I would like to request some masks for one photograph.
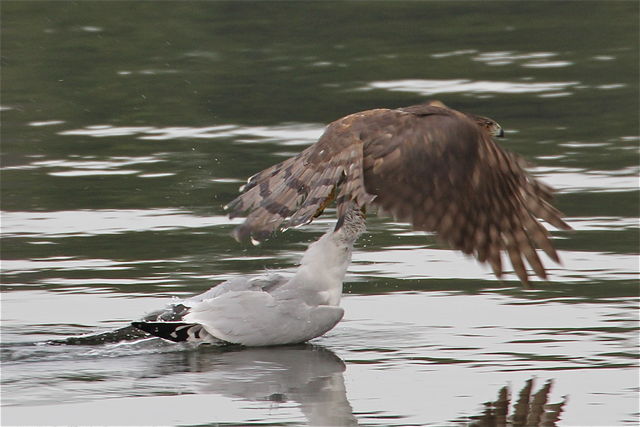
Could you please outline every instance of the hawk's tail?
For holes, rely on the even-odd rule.
[[[175,342],[198,342],[205,341],[209,335],[201,325],[197,324],[181,322],[132,322],[132,326],[155,336]]]

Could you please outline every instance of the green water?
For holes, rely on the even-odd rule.
[[[2,424],[255,425],[293,424],[434,425],[465,423],[509,385],[513,403],[527,380],[536,377],[534,392],[552,379],[549,403],[563,402],[559,421],[565,425],[635,425],[638,421],[638,87],[638,2],[256,2],[2,2],[1,176],[2,225]],[[48,346],[38,344],[53,338],[116,329],[177,297],[200,292],[227,278],[269,269],[293,269],[305,247],[333,223],[333,211],[306,227],[282,234],[258,247],[237,244],[229,235],[234,225],[222,210],[248,176],[301,150],[319,137],[328,121],[368,108],[405,106],[437,98],[455,108],[495,118],[507,132],[501,144],[534,162],[533,173],[559,189],[556,202],[575,232],[552,232],[564,264],[548,263],[552,280],[524,292],[512,274],[498,282],[489,270],[439,244],[433,236],[425,236],[383,217],[370,217],[367,234],[359,241],[345,286],[345,318],[334,330],[302,347],[221,352],[210,348],[185,348],[153,340],[92,346]]]

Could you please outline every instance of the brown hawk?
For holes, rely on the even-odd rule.
[[[285,229],[311,222],[335,197],[339,227],[351,200],[361,207],[372,204],[391,214],[396,220],[410,222],[414,229],[435,233],[453,248],[474,256],[482,263],[489,263],[498,278],[503,274],[501,252],[506,252],[519,279],[527,286],[528,278],[524,263],[525,259],[539,277],[546,279],[546,273],[535,248],[540,248],[554,261],[559,262],[558,256],[550,241],[548,231],[536,218],[540,218],[561,229],[571,229],[562,219],[562,214],[551,205],[553,189],[532,177],[525,169],[526,162],[515,154],[505,151],[491,137],[502,136],[502,129],[494,120],[450,109],[438,101],[396,109],[375,109],[352,114],[331,123],[318,141],[297,155],[252,176],[241,190],[242,194],[226,206],[232,218],[249,211],[246,221],[233,232],[238,241],[251,237],[259,242],[279,228]]]

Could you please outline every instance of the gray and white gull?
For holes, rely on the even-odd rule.
[[[365,230],[365,220],[360,209],[353,205],[348,211],[343,220],[307,248],[295,273],[290,277],[276,273],[268,273],[255,277],[238,277],[222,283],[201,294],[173,305],[172,310],[158,317],[159,321],[132,322],[133,326],[158,337],[177,342],[187,341],[192,342],[229,343],[247,346],[265,346],[301,343],[322,335],[332,329],[343,318],[344,310],[339,306],[345,275],[350,262],[354,243]],[[166,317],[172,321],[163,321]]]

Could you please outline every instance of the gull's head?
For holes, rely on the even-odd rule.
[[[352,245],[357,239],[366,229],[366,222],[364,213],[355,203],[351,203],[344,216],[341,220],[338,221],[334,230],[334,234],[341,239]]]

